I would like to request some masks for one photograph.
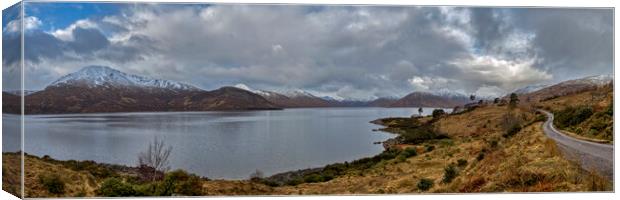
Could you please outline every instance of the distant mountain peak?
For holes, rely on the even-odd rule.
[[[288,91],[284,94],[287,96],[292,98],[297,97],[308,97],[319,98],[314,95],[306,91],[300,89],[296,89],[294,90]]]
[[[188,84],[169,80],[156,79],[130,74],[125,73],[113,68],[105,66],[86,66],[75,72],[65,75],[52,83],[47,87],[54,86],[59,86],[75,84],[85,84],[90,87],[111,85],[114,86],[124,86],[137,87],[156,88],[178,90],[188,90],[192,91],[201,89]]]

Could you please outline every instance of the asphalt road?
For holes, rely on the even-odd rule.
[[[597,143],[578,139],[565,135],[556,129],[552,123],[554,118],[553,114],[547,111],[539,110],[547,115],[547,120],[543,125],[544,133],[550,138],[556,141],[556,143],[564,155],[569,159],[579,162],[584,169],[593,172],[595,172],[613,181],[613,173],[614,147],[613,145]]]

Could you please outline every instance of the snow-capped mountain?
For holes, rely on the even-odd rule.
[[[520,88],[516,89],[509,93],[524,94],[528,93],[535,92],[542,89],[547,87],[551,85],[548,84],[538,84],[534,85],[530,85]]]
[[[111,85],[112,86],[117,86],[140,87],[165,89],[193,91],[198,91],[202,90],[189,84],[168,80],[156,79],[125,73],[115,69],[105,66],[87,66],[76,72],[68,74],[53,82],[48,87],[61,86],[69,84],[84,84],[90,87],[103,86]]]
[[[26,114],[92,113],[121,112],[147,112],[170,111],[200,111],[223,110],[248,110],[281,109],[257,94],[233,87],[224,87],[210,91],[203,90],[188,84],[173,81],[154,79],[141,76],[128,74],[108,67],[98,66],[89,66],[62,77],[41,91],[25,96],[26,100],[24,106]]]
[[[444,88],[434,92],[430,92],[433,94],[438,96],[449,97],[469,97],[469,96],[461,92],[451,90],[447,89]]]
[[[289,108],[302,107],[325,107],[332,106],[332,101],[321,98],[300,89],[291,90],[281,93],[270,91],[260,90],[254,89],[244,84],[237,84],[233,87],[248,91],[261,96],[276,105]]]
[[[306,91],[299,89],[294,89],[296,90],[291,90],[284,93],[284,95],[285,95],[291,98],[304,97],[320,98]]]
[[[546,87],[527,93],[520,95],[520,98],[527,99],[534,101],[538,100],[542,100],[565,95],[576,93],[583,91],[599,88],[604,86],[613,82],[613,75],[598,75],[596,76],[591,76],[583,78],[565,81]]]

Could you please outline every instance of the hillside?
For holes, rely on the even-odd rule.
[[[396,102],[399,99],[393,98],[379,98],[369,102],[368,105],[368,106],[373,107],[388,107]]]
[[[600,75],[598,76],[594,76],[586,77],[579,79],[569,80],[565,81],[549,86],[541,88],[538,88],[532,92],[526,93],[522,95],[519,95],[521,100],[524,101],[536,102],[559,97],[591,90],[602,87],[605,87],[606,85],[613,84],[613,75]]]
[[[400,99],[389,105],[391,107],[431,107],[448,108],[452,108],[456,106],[461,106],[469,102],[468,98],[464,96],[446,96],[440,95],[424,92],[413,92]]]
[[[20,107],[21,101],[20,96],[5,92],[2,92],[2,105],[3,111],[4,113],[19,114],[21,111],[21,105]]]
[[[568,134],[584,139],[590,139],[597,142],[609,143],[613,142],[613,85],[604,85],[604,86],[570,94],[565,96],[550,98],[534,103],[535,106],[551,111],[556,115],[555,126]]]

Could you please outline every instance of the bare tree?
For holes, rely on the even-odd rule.
[[[156,136],[153,141],[149,145],[146,151],[139,153],[138,158],[139,163],[140,167],[144,173],[144,178],[153,181],[159,178],[163,177],[163,173],[169,169],[169,157],[172,150],[172,146],[167,146],[163,140],[161,140]]]

